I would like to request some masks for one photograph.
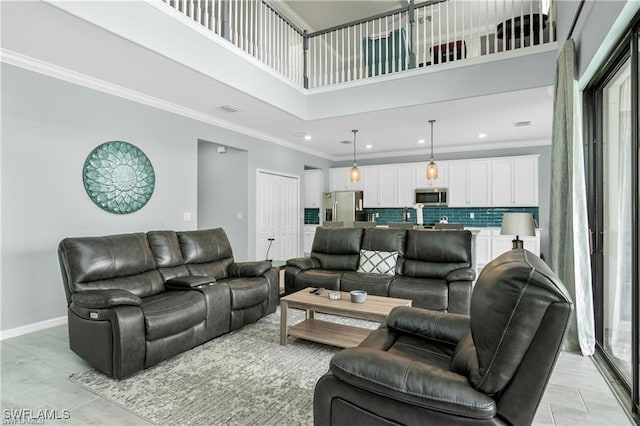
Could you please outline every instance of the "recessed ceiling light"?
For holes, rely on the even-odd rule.
[[[515,128],[516,127],[522,127],[529,126],[531,125],[531,121],[518,121],[514,123]]]
[[[478,135],[478,139],[479,138],[481,139],[486,138],[487,134],[485,133],[479,133]]]
[[[372,145],[371,144],[367,144],[365,147],[368,149],[371,149],[372,147]]]
[[[218,108],[228,112],[237,112],[242,111],[242,109],[236,106],[230,104],[226,104],[224,105],[219,105]]]
[[[421,139],[419,140],[418,141],[419,144],[424,144],[425,142],[425,140],[423,139]]]
[[[307,141],[312,139],[311,135],[308,135],[308,134],[304,136],[304,139],[307,140]]]

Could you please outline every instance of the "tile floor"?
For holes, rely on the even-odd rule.
[[[3,425],[8,423],[6,409],[24,408],[37,410],[42,409],[69,410],[69,420],[47,421],[43,424],[145,425],[149,422],[67,380],[71,373],[85,370],[90,367],[68,349],[68,339],[66,326],[59,326],[34,333],[1,341],[0,361],[1,365],[1,407],[3,411]],[[534,424],[538,426],[555,425],[633,425],[623,410],[590,358],[564,352],[560,357],[538,411]]]

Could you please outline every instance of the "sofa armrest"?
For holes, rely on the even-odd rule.
[[[408,307],[396,307],[391,312],[387,318],[386,324],[389,328],[435,340],[445,342],[456,345],[461,338],[469,331],[470,325],[469,317],[465,315]]]
[[[258,277],[262,275],[272,267],[271,262],[267,261],[252,261],[248,262],[232,263],[228,269],[230,276],[235,277]]]
[[[474,389],[465,376],[427,364],[379,350],[358,347],[343,350],[333,357],[330,364],[330,370],[339,379],[353,386],[409,404],[436,411],[468,417],[472,419],[489,419],[495,416],[497,409],[495,401],[490,397]]]
[[[319,268],[321,266],[317,258],[312,257],[302,257],[298,258],[294,258],[287,260],[287,266],[292,266],[296,267],[302,271],[309,269]]]
[[[456,269],[450,272],[446,277],[447,283],[458,281],[471,281],[475,280],[476,276],[475,270],[472,268],[459,268],[461,269]]]
[[[165,282],[165,287],[169,289],[190,289],[195,288],[206,285],[214,284],[217,280],[213,277],[207,276],[185,276],[183,277],[178,277],[170,279]]]
[[[93,309],[103,309],[123,305],[129,305],[138,306],[142,303],[142,299],[136,295],[128,291],[120,289],[108,289],[106,290],[88,290],[82,291],[72,294],[71,299],[76,305],[86,308]]]

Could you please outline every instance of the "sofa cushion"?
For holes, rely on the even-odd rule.
[[[70,294],[80,291],[89,290],[124,289],[140,297],[147,297],[164,290],[163,282],[157,270],[148,240],[144,233],[127,234],[96,237],[67,238],[61,241],[59,249],[61,265],[65,271],[65,277],[70,299]]]
[[[144,299],[140,307],[142,310],[145,321],[146,335],[146,340],[150,341],[169,336],[188,329],[206,320],[207,308],[204,296],[199,291],[166,291],[164,292]]]
[[[397,259],[398,259],[398,252],[396,251],[391,252],[381,251],[361,250],[360,253],[359,264],[357,272],[365,273],[378,274],[395,275]]]
[[[236,278],[229,278],[222,280],[219,282],[228,285],[231,297],[231,309],[234,310],[241,309],[257,305],[268,299],[269,295],[269,284],[267,279],[262,277],[256,278],[248,278],[238,277]]]
[[[149,231],[147,235],[156,265],[160,268],[175,267],[184,263],[177,234],[173,231]]]
[[[149,231],[147,237],[159,272],[165,282],[174,278],[189,276],[189,272],[184,263],[178,238],[176,232],[172,231]]]
[[[371,274],[356,272],[345,272],[340,283],[340,290],[344,291],[363,290],[372,295],[383,296],[388,296],[388,289],[390,284],[396,277],[395,275],[375,274]]]
[[[389,287],[389,297],[411,299],[413,302],[412,306],[422,308],[436,310],[446,310],[448,307],[448,287],[445,279],[416,278],[404,277],[400,276],[393,280]]]
[[[224,230],[220,228],[214,229],[177,232],[177,234],[184,260],[191,275],[202,275],[211,276],[217,279],[227,278],[228,274],[228,268],[233,262],[233,255],[230,243]]]
[[[471,267],[471,231],[440,231],[408,230],[406,251],[403,267],[403,275],[409,277],[446,278],[447,274],[455,269]]]
[[[318,259],[321,268],[325,269],[342,270],[350,270],[355,271],[358,265],[360,248],[363,232],[363,228],[336,228],[318,227],[315,234],[312,248],[311,257]]]
[[[300,289],[308,287],[324,288],[334,290],[339,290],[341,279],[345,271],[341,271],[318,269],[311,269],[299,273],[296,278],[296,287]]]
[[[407,231],[403,229],[375,228],[366,228],[364,231],[362,240],[361,249],[368,250],[392,252],[398,252],[400,256],[404,256]]]

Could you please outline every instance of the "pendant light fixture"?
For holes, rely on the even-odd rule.
[[[359,130],[352,130],[353,134],[353,165],[351,169],[350,170],[349,177],[351,182],[355,183],[360,181],[360,171],[357,165],[356,160],[356,135],[358,131]]]
[[[433,129],[435,120],[429,120],[431,127],[431,156],[430,161],[426,168],[426,178],[430,181],[436,180],[438,177],[438,169],[437,165],[434,161],[433,152]]]

